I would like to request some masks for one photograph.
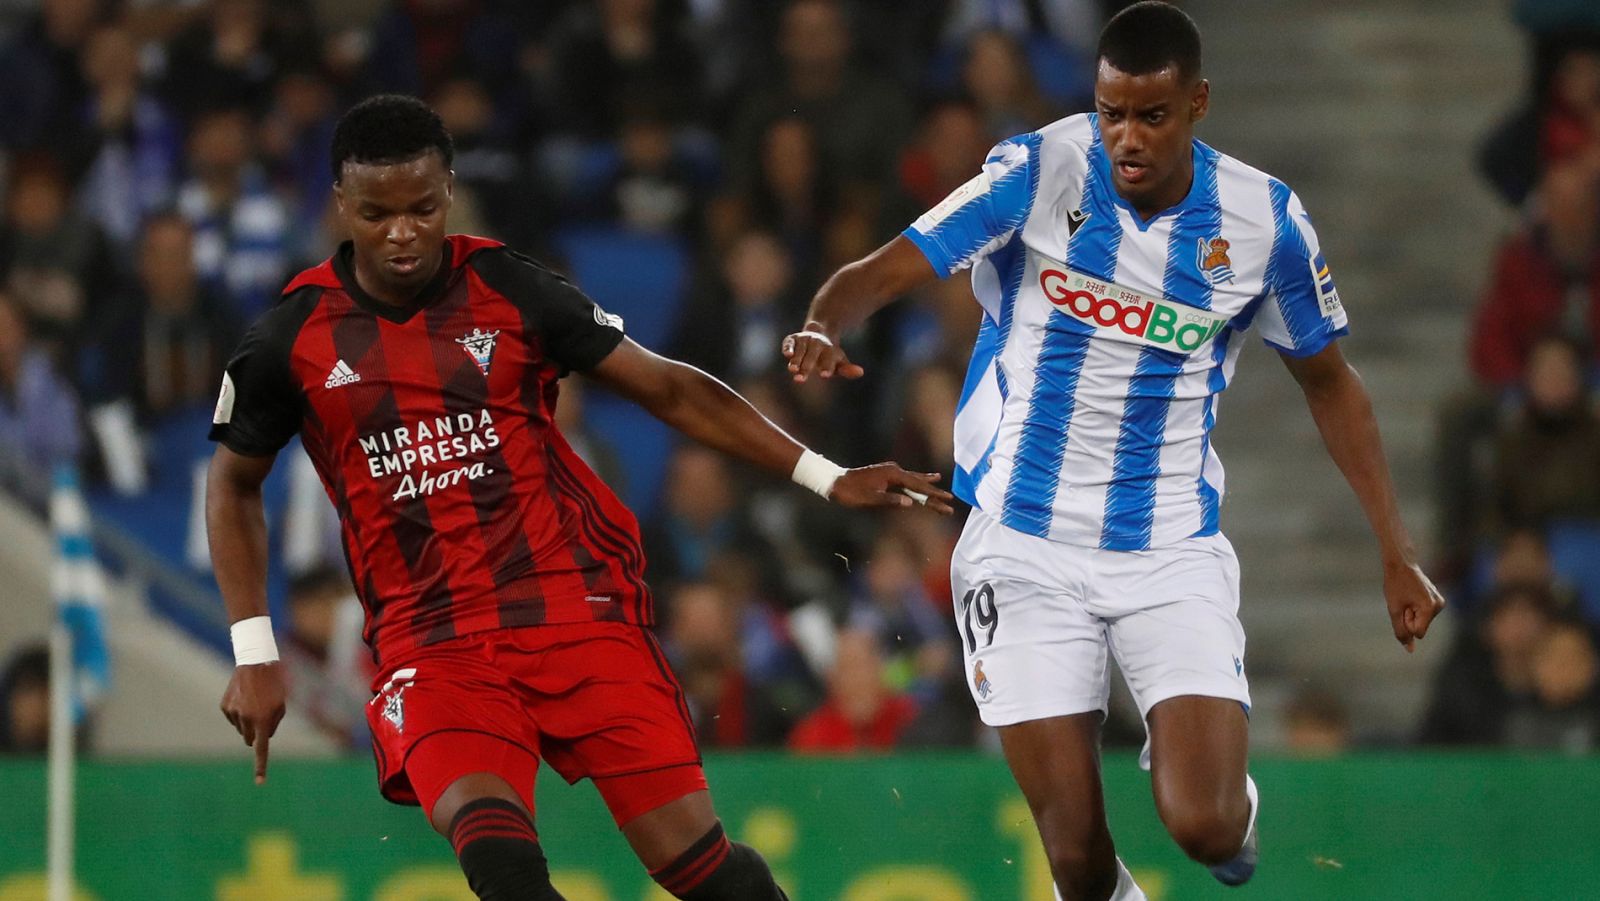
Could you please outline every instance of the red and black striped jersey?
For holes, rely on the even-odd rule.
[[[439,273],[410,307],[389,306],[364,293],[354,278],[351,245],[291,281],[278,304],[255,323],[228,365],[210,437],[242,455],[275,454],[298,432],[340,518],[346,558],[366,613],[365,637],[380,662],[392,663],[417,647],[484,630],[600,620],[653,623],[636,518],[571,449],[552,421],[562,375],[598,365],[623,339],[621,318],[606,313],[568,282],[536,262],[487,239],[451,235]]]

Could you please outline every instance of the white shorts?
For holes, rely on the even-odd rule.
[[[1235,699],[1248,709],[1250,700],[1244,671],[1245,637],[1238,619],[1239,576],[1237,559],[1229,542],[1219,534],[1147,551],[1123,552],[1069,545],[1023,534],[974,508],[955,550],[952,566],[956,624],[960,634],[968,685],[984,723],[995,726],[1106,709],[1109,692],[1108,650],[1113,654],[1143,717],[1162,700],[1183,694]]]

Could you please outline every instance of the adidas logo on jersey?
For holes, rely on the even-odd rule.
[[[352,370],[345,361],[339,359],[334,366],[325,382],[325,388],[333,388],[361,381],[361,376]]]

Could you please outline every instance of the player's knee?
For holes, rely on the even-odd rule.
[[[1183,851],[1192,859],[1210,865],[1226,862],[1234,857],[1243,845],[1248,823],[1248,801],[1241,806],[1227,803],[1202,803],[1194,802],[1172,805],[1161,808],[1161,816],[1170,834]]]
[[[451,783],[432,805],[429,818],[434,829],[448,839],[460,814],[468,805],[483,799],[497,799],[523,808],[521,797],[513,787],[502,778],[491,773],[473,773],[460,777]]]
[[[448,836],[472,891],[483,901],[561,901],[561,897],[550,883],[548,865],[538,841],[532,820],[520,804],[489,796],[462,804],[450,824]]]
[[[777,885],[766,863],[757,852],[747,846],[729,842],[719,821],[710,831],[670,864],[651,873],[653,879],[675,897],[687,901],[787,901],[787,897]]]

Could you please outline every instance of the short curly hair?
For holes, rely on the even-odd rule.
[[[1163,0],[1143,0],[1124,9],[1108,22],[1099,38],[1097,59],[1106,61],[1117,70],[1133,76],[1149,74],[1170,66],[1175,68],[1181,79],[1188,81],[1199,77],[1202,65],[1201,35],[1193,20],[1183,11]]]
[[[347,162],[366,164],[390,164],[411,161],[431,150],[439,152],[447,170],[453,162],[453,141],[437,113],[424,102],[412,96],[393,94],[372,96],[352,107],[337,123],[332,140],[331,163],[333,182],[341,182],[343,165]]]

